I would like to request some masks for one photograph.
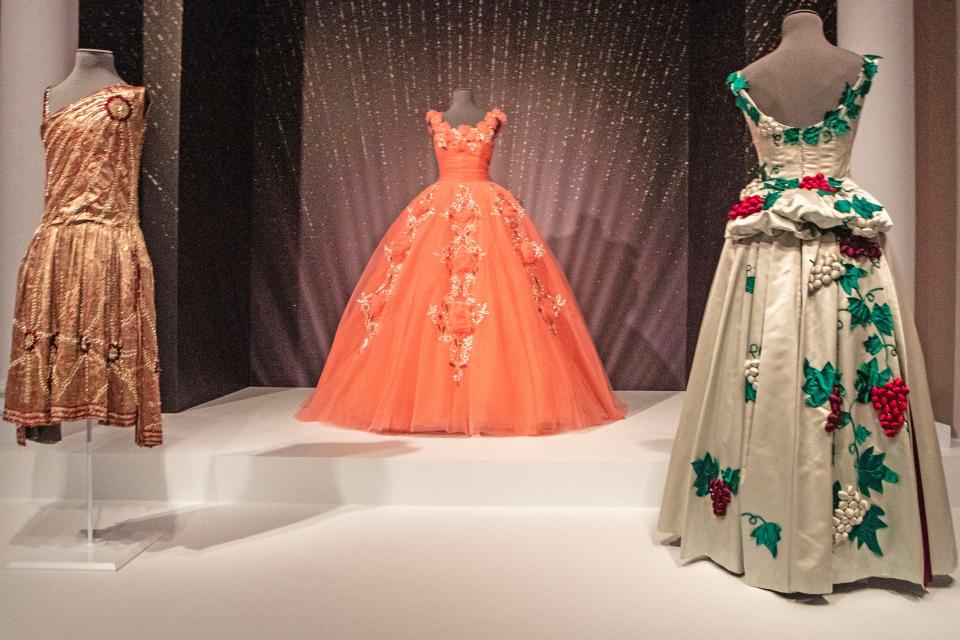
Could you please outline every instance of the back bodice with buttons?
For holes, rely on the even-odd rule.
[[[740,201],[728,213],[727,236],[746,237],[759,233],[774,235],[786,232],[804,238],[816,236],[824,230],[842,227],[857,235],[871,236],[888,231],[892,224],[884,208],[849,178],[853,144],[864,99],[870,89],[878,68],[878,56],[864,55],[859,78],[852,84],[845,84],[835,108],[828,110],[820,122],[804,127],[790,127],[763,113],[749,94],[749,84],[741,72],[733,72],[726,82],[735,97],[737,107],[744,113],[758,158],[758,177],[743,190]]]

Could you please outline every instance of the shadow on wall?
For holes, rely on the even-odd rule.
[[[546,238],[552,250],[565,264],[580,263],[568,277],[608,375],[617,389],[682,390],[685,386],[685,363],[682,355],[685,351],[685,333],[676,321],[686,317],[686,265],[684,251],[674,251],[662,256],[654,246],[633,242],[627,235],[621,240],[605,236],[600,218],[590,217],[580,224],[584,232],[574,236]],[[672,269],[663,268],[666,260],[677,261]]]

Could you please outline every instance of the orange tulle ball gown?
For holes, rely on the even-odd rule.
[[[391,226],[362,275],[344,313],[316,391],[297,414],[300,419],[376,432],[511,435],[549,434],[585,428],[623,418],[624,408],[614,395],[564,274],[517,200],[508,191],[490,180],[488,169],[497,133],[507,116],[494,108],[475,126],[451,127],[437,110],[426,113],[439,168],[439,179],[416,197]]]

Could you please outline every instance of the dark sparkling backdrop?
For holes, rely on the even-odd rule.
[[[775,47],[783,15],[796,8],[815,8],[825,19],[829,38],[835,36],[836,0],[581,0],[574,2],[542,0],[236,0],[228,5],[177,0],[81,1],[81,46],[113,49],[123,77],[147,85],[154,99],[141,179],[141,216],[157,279],[157,300],[165,410],[175,410],[246,384],[314,384],[357,277],[386,228],[411,198],[435,177],[434,159],[422,117],[426,108],[446,108],[451,88],[472,87],[481,103],[503,107],[510,117],[495,153],[492,176],[519,197],[563,264],[616,388],[682,389],[722,238],[724,212],[755,168],[746,129],[723,83],[725,76]]]

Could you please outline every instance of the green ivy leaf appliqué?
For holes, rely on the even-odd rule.
[[[843,263],[844,275],[841,276],[838,282],[846,294],[852,295],[854,290],[859,289],[859,279],[868,275],[865,270],[855,265]]]
[[[893,335],[894,324],[891,309],[887,303],[882,303],[874,306],[871,313],[871,320],[876,327],[878,331],[884,335],[889,336]]]
[[[755,289],[756,276],[747,276],[746,278],[745,289],[746,293],[753,294]]]
[[[868,79],[872,79],[876,74],[878,69],[877,60],[881,59],[881,56],[873,54],[865,54],[863,57],[864,60],[862,66],[864,76]]]
[[[887,368],[880,370],[878,361],[875,356],[869,361],[860,365],[857,371],[855,386],[857,391],[857,401],[861,403],[869,403],[871,390],[875,386],[881,387],[891,380],[893,376],[891,369]]]
[[[703,457],[695,460],[692,464],[693,469],[696,475],[694,482],[697,497],[702,497],[709,494],[709,485],[711,480],[719,476],[720,470],[718,461],[707,452]]]
[[[881,205],[872,202],[860,196],[854,196],[852,200],[842,199],[837,199],[834,204],[834,208],[842,213],[848,213],[853,212],[865,219],[872,219],[874,213],[883,209]]]
[[[770,208],[778,200],[782,193],[778,191],[772,191],[766,194],[762,207],[765,210]]]
[[[744,393],[745,402],[756,402],[757,395],[757,391],[755,387],[751,384],[749,380],[745,378],[744,381],[745,384]]]
[[[748,85],[746,78],[740,73],[735,71],[729,74],[726,79],[726,82],[731,91],[735,95],[739,95],[740,91],[747,89]]]
[[[873,333],[863,344],[865,350],[871,355],[875,355],[884,349],[884,341],[877,335]]]
[[[721,476],[733,495],[737,496],[740,482],[740,469],[725,468],[722,472]]]
[[[781,539],[781,535],[782,529],[780,525],[774,522],[770,522],[758,515],[746,512],[740,515],[748,518],[749,525],[755,525],[750,537],[754,538],[757,546],[765,546],[770,552],[773,558],[777,558],[778,548],[778,544]]]
[[[735,101],[737,108],[746,113],[754,123],[758,123],[760,118],[760,113],[753,105],[749,103],[743,95],[738,95]]]
[[[861,424],[857,424],[854,430],[854,436],[856,445],[859,446],[863,444],[872,434],[872,432],[868,428]]]
[[[823,121],[824,126],[832,131],[837,135],[843,135],[849,132],[850,128],[849,124],[842,114],[840,109],[838,108],[829,111],[825,113],[824,122]]]
[[[819,141],[822,130],[820,126],[814,125],[803,129],[802,134],[803,142],[809,145],[816,145]]]
[[[872,219],[874,213],[883,209],[881,205],[871,202],[860,196],[854,196],[852,202],[853,210],[860,216],[866,219]]]
[[[856,464],[859,490],[864,496],[869,497],[871,489],[882,495],[883,491],[883,481],[893,485],[899,482],[899,475],[884,464],[886,453],[876,453],[873,447],[868,447],[859,457]]]
[[[822,406],[829,398],[835,385],[839,382],[840,374],[829,361],[821,370],[811,365],[805,358],[804,367],[805,382],[802,389],[808,396],[806,401],[807,405],[814,408]]]
[[[861,326],[865,327],[869,325],[872,317],[870,308],[861,298],[852,296],[847,296],[848,305],[846,309],[851,315],[851,327],[856,327]]]
[[[875,554],[882,557],[883,553],[877,538],[877,530],[889,527],[881,518],[885,513],[883,509],[877,505],[871,505],[867,511],[862,522],[858,525],[854,526],[850,532],[849,536],[851,540],[856,540],[858,549],[865,545]]]
[[[796,178],[790,179],[781,177],[777,177],[767,181],[763,186],[766,189],[771,189],[781,191],[800,188],[800,179]]]
[[[783,135],[783,139],[786,144],[794,145],[799,144],[800,136],[800,129],[795,127],[784,130]]]

